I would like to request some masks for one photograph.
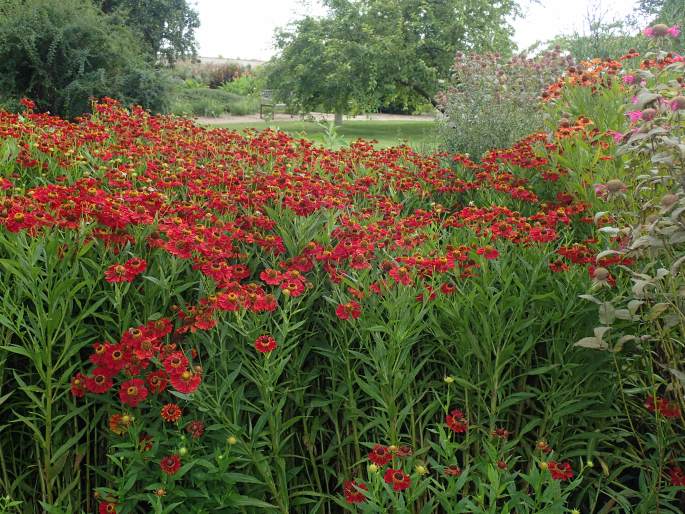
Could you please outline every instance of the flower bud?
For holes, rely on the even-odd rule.
[[[233,445],[237,444],[238,441],[236,437],[234,436],[229,436],[227,439],[227,443],[232,446]]]
[[[612,179],[607,182],[606,187],[607,185],[607,190],[612,193],[616,193],[625,190],[626,186],[625,185],[621,180],[617,179]]]
[[[372,473],[377,473],[379,469],[379,467],[375,464],[370,464],[368,467],[369,472]]]
[[[680,95],[678,96],[677,96],[671,100],[670,104],[673,111],[681,110],[685,110],[685,96],[681,95]]]
[[[602,267],[599,267],[594,270],[593,278],[599,281],[603,281],[607,280],[609,276],[609,272],[606,268]]]
[[[651,33],[652,33],[654,37],[664,37],[668,35],[669,33],[669,28],[666,24],[661,23],[657,24],[656,24],[651,27]]]
[[[647,108],[642,111],[641,118],[642,120],[647,121],[654,119],[657,113],[656,109],[652,108]]]
[[[179,456],[183,457],[184,456],[188,454],[188,449],[185,447],[180,447],[178,451]]]
[[[669,194],[664,195],[661,200],[661,205],[664,207],[669,207],[671,206],[678,201],[678,196],[672,193],[667,193]]]

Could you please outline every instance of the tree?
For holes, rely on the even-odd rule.
[[[7,105],[24,96],[36,101],[39,109],[72,118],[89,110],[91,97],[111,96],[127,103],[139,103],[154,110],[164,110],[167,90],[165,78],[144,59],[138,42],[130,30],[104,15],[87,0],[6,0],[0,4],[0,97]]]
[[[358,107],[378,107],[382,98],[395,95],[411,95],[420,97],[437,107],[434,97],[442,80],[446,80],[456,51],[491,51],[510,52],[512,30],[507,20],[518,12],[517,0],[472,0],[468,2],[461,0],[324,0],[329,15],[319,19],[307,17],[277,35],[277,46],[281,53],[274,65],[270,83],[282,99],[305,109],[334,108],[339,115],[350,108],[351,103]]]
[[[129,28],[142,39],[145,48],[157,61],[172,64],[180,58],[194,56],[196,52],[195,30],[199,27],[199,20],[198,13],[188,4],[187,0],[94,0],[104,13],[118,15]]]
[[[639,34],[639,26],[632,16],[625,19],[615,19],[610,17],[609,11],[602,9],[601,2],[596,2],[586,12],[584,23],[584,28],[582,33],[577,32],[567,35],[558,36],[550,42],[550,46],[558,46],[563,50],[567,51],[578,61],[587,60],[595,58],[617,58],[627,53],[631,49],[636,49],[641,52],[646,50],[647,40]]]
[[[370,48],[366,43],[366,35],[362,33],[359,19],[349,18],[345,21],[331,18],[317,19],[309,17],[298,22],[296,31],[279,33],[276,43],[282,52],[281,57],[272,64],[268,80],[269,86],[275,89],[279,97],[293,107],[310,110],[320,107],[336,113],[336,123],[342,123],[342,113],[347,111],[350,101],[355,100],[359,106],[373,105],[377,100],[374,96],[374,74],[371,65],[373,61]]]

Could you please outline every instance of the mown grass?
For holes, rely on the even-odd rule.
[[[342,126],[336,128],[337,134],[343,138],[339,142],[329,146],[338,147],[350,143],[360,138],[367,140],[378,140],[376,147],[380,148],[394,146],[405,143],[418,150],[425,151],[432,151],[437,148],[435,123],[431,121],[345,121]],[[327,137],[325,124],[302,121],[277,121],[273,122],[246,122],[211,125],[211,128],[227,128],[239,131],[250,129],[263,130],[269,127],[282,130],[294,136],[307,138],[317,143],[326,145],[332,141]]]

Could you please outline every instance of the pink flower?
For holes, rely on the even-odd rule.
[[[610,134],[616,143],[620,143],[621,142],[623,138],[623,134],[621,132],[615,131],[609,131]]]
[[[631,122],[636,122],[640,119],[642,115],[642,111],[631,111],[627,113],[628,118],[629,117]]]
[[[595,184],[594,187],[594,191],[597,197],[599,198],[606,199],[608,191],[607,190],[607,186],[604,184]]]
[[[638,97],[637,96],[633,96],[631,99],[631,103],[633,104],[637,104],[639,101]]]
[[[652,27],[648,27],[643,30],[643,35],[647,36],[645,37],[650,37],[650,38],[654,36],[654,31]]]
[[[627,75],[623,76],[622,80],[624,84],[630,85],[635,83],[636,79],[634,75]]]
[[[673,38],[678,38],[680,34],[680,30],[679,26],[675,25],[668,29],[668,34]]]

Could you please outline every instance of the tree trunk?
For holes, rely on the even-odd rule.
[[[343,123],[343,112],[340,110],[336,110],[335,115],[335,122],[334,120],[335,126],[341,126]]]

